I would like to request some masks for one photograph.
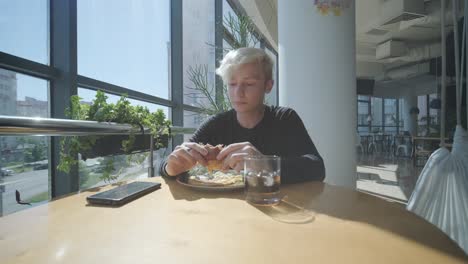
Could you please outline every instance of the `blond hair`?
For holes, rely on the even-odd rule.
[[[262,50],[257,48],[240,48],[238,49],[229,51],[224,57],[220,63],[220,67],[216,69],[216,73],[222,78],[224,83],[227,83],[231,77],[234,70],[239,66],[243,64],[251,63],[256,62],[262,66],[266,79],[267,80],[272,80],[272,76],[273,62],[271,58]]]

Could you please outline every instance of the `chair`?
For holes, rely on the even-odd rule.
[[[406,157],[410,157],[411,155],[411,136],[397,135],[395,135],[394,140],[394,156],[401,157],[401,156]]]
[[[360,149],[361,152],[359,153],[364,153],[364,148],[362,144],[361,137],[357,132],[356,134],[356,149]]]

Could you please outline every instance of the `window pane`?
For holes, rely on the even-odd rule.
[[[369,100],[369,96],[359,95],[358,96],[358,100],[370,101]]]
[[[369,108],[369,103],[367,102],[358,102],[358,126],[368,126]]]
[[[440,100],[437,94],[430,94],[429,97],[430,106],[429,111],[429,120],[430,122],[429,127],[430,131],[428,132],[432,135],[438,135],[440,132],[439,119],[440,111],[439,109],[441,105]]]
[[[397,106],[396,103],[397,103],[396,99],[384,99],[384,115],[385,121],[384,119],[385,125],[386,126],[396,126],[397,124],[396,115],[397,111],[396,110]]]
[[[231,45],[224,39],[223,40],[223,56],[226,55],[229,51],[233,49]]]
[[[223,24],[226,29],[234,39],[234,40],[239,42],[235,44],[242,47],[244,46],[261,48],[260,40],[251,32],[249,31],[239,30],[243,27],[239,25],[244,22],[238,17],[249,18],[245,16],[240,16],[235,12],[233,8],[227,0],[223,0]]]
[[[405,110],[404,102],[405,100],[401,98],[401,99],[398,100],[399,106],[399,123],[400,131],[403,131],[404,129],[404,124],[405,114],[406,108]]]
[[[227,0],[223,0],[223,18],[224,20],[229,19],[230,15],[235,21],[238,21],[238,17],[236,13],[235,12],[232,7]]]
[[[169,72],[170,50],[170,9],[168,0],[152,1],[135,0],[131,1],[123,0],[102,1],[86,0],[77,1],[78,9],[78,73],[82,75],[152,95],[164,98],[169,98]]]
[[[273,63],[273,75],[272,77],[274,82],[272,91],[268,94],[266,96],[266,103],[269,105],[277,105],[277,95],[278,91],[277,73],[277,58],[275,54],[267,48],[266,47],[265,51],[270,58],[272,59]]]
[[[200,107],[208,106],[215,101],[215,50],[214,46],[215,40],[215,19],[214,0],[200,0],[196,1],[183,1],[183,56],[184,94],[183,99],[185,104]]]
[[[16,189],[20,193],[21,199],[29,203],[34,206],[44,203],[49,199],[49,184],[48,153],[49,137],[43,137],[23,136],[19,137],[11,136],[0,136],[0,216],[5,215],[31,207],[27,205],[21,205],[16,202]],[[24,116],[33,117],[49,117],[48,104],[48,82],[44,80],[2,69],[0,69],[0,115]]]
[[[21,0],[0,0],[0,51],[31,60],[44,64],[49,64],[49,1],[45,0],[37,0],[33,1]]]
[[[372,97],[371,100],[371,113],[372,119],[371,117],[372,127],[372,132],[382,132],[382,98],[378,98]]]
[[[115,181],[119,181],[146,178],[148,177],[149,152],[142,152],[129,155],[120,155],[92,158],[85,161],[81,160],[79,162],[80,189],[86,189],[107,184],[107,182],[101,178],[105,173],[109,173],[112,176],[116,177]],[[147,106],[151,112],[161,109],[165,112],[167,118],[169,110],[167,107],[131,99],[129,99],[132,105]],[[78,95],[82,98],[81,102],[91,103],[95,96],[96,92],[88,89],[80,88],[78,90]],[[156,171],[164,157],[168,156],[168,149],[165,148],[154,151],[153,163]],[[107,103],[116,103],[120,97],[115,95],[107,94],[108,98]]]
[[[147,107],[151,112],[154,112],[158,110],[158,109],[162,109],[166,116],[166,118],[170,119],[169,110],[169,108],[167,107],[142,101],[129,98],[128,100],[130,101],[131,105]],[[94,98],[95,98],[96,92],[96,91],[83,88],[78,88],[78,96],[82,97],[82,102],[91,103]],[[106,94],[108,97],[107,102],[110,103],[116,103],[120,98],[121,97],[116,95],[110,94]]]
[[[184,127],[193,128],[197,128],[209,118],[207,115],[195,112],[188,111],[184,111]],[[185,134],[184,137],[184,141],[188,141],[192,136],[191,134]]]
[[[417,129],[418,135],[423,136],[427,135],[427,96],[425,95],[420,95],[422,96],[418,96],[418,107],[419,111],[418,118],[418,131]]]

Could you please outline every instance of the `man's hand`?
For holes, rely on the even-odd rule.
[[[243,169],[244,165],[244,158],[248,156],[253,156],[264,155],[260,151],[255,148],[250,142],[243,142],[241,143],[236,143],[229,145],[221,150],[217,157],[218,160],[224,160],[222,170],[233,169],[239,171]]]
[[[204,166],[208,164],[204,157],[209,153],[202,145],[196,143],[190,142],[186,142],[176,147],[174,151],[168,156],[167,163],[165,168],[167,173],[171,176],[175,176],[179,174],[189,170],[199,163]]]

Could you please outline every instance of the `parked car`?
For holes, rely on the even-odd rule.
[[[33,170],[41,170],[48,169],[48,164],[46,163],[44,164],[38,164],[33,167]]]
[[[3,176],[9,176],[13,175],[14,172],[12,170],[8,169],[2,169],[4,168],[0,169],[0,175]]]

